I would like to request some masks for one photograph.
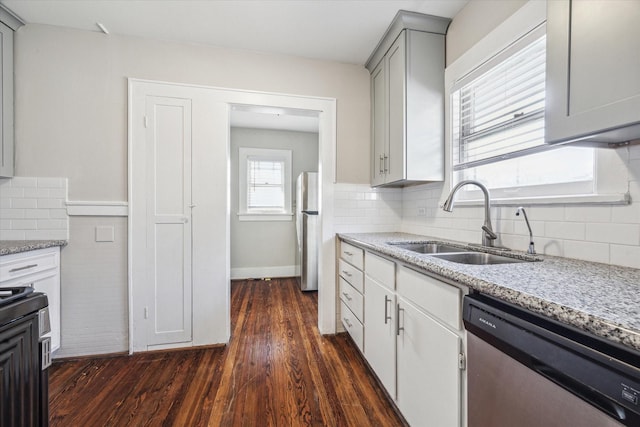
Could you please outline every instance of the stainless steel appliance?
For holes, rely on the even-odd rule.
[[[464,322],[468,332],[468,427],[567,427],[571,426],[598,427],[640,426],[640,353],[537,314],[481,294],[470,294],[464,300]]]
[[[34,292],[32,287],[0,288],[0,391],[0,425],[16,427],[37,426],[48,426],[48,368],[51,364],[50,337],[43,337],[50,329],[47,298],[45,294]]]
[[[318,173],[314,172],[303,172],[298,177],[296,183],[296,227],[298,252],[297,257],[297,266],[300,272],[300,284],[301,290],[306,291],[317,290],[318,278],[318,213],[319,209],[318,192]]]

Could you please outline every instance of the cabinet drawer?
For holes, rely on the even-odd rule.
[[[395,290],[395,263],[386,259],[366,251],[365,256],[365,271],[366,275],[377,281],[379,283],[391,290]]]
[[[350,310],[344,302],[341,302],[341,318],[343,325],[354,341],[359,349],[363,352],[363,335],[363,325],[357,318]]]
[[[56,247],[55,250],[48,249],[26,252],[0,257],[0,283],[58,267],[59,265],[59,252]]]
[[[363,307],[364,303],[363,299],[363,295],[359,292],[346,281],[342,278],[340,278],[340,297],[343,302],[348,306],[357,318],[362,322],[363,320]]]
[[[364,251],[361,249],[347,243],[341,241],[340,250],[340,257],[352,265],[361,270],[363,270],[364,264]]]
[[[404,267],[400,267],[398,274],[398,293],[411,302],[450,326],[457,330],[461,330],[461,301],[462,291],[456,287],[440,281],[427,275],[419,273],[411,269]]]
[[[363,279],[363,272],[341,259],[340,258],[339,263],[340,276],[355,288],[358,292],[362,293],[364,292]]]

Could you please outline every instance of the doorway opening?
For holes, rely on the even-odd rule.
[[[231,214],[230,123],[232,109],[243,105],[245,110],[271,108],[316,115],[318,126],[318,171],[321,178],[319,185],[319,211],[318,292],[318,329],[323,335],[336,332],[335,240],[333,224],[333,185],[335,181],[336,103],[334,99],[223,89],[201,86],[130,79],[129,84],[129,320],[129,353],[154,349],[199,346],[228,342],[230,335],[230,291],[231,267],[230,218]],[[181,260],[184,271],[190,272],[182,282],[189,293],[179,293],[185,305],[184,314],[190,309],[193,328],[190,336],[180,342],[152,343],[147,332],[165,321],[154,314],[150,304],[156,304],[170,314],[175,298],[160,299],[155,293],[145,291],[157,289],[155,279],[168,277],[159,268],[166,267],[149,253],[147,240],[150,209],[158,204],[147,199],[147,185],[154,176],[148,175],[151,144],[149,126],[157,126],[157,108],[148,109],[149,99],[182,99],[189,108],[189,116],[176,114],[176,125],[171,129],[184,129],[180,123],[189,125],[189,134],[176,134],[190,143],[191,156],[184,156],[191,172],[181,176],[190,176],[191,190],[180,190],[189,197],[176,197],[180,207],[175,228],[189,224],[185,236],[190,237],[189,259],[173,255],[166,259]],[[168,244],[157,247],[174,248]]]

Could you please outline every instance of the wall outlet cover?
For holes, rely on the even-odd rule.
[[[115,233],[114,226],[96,226],[95,241],[98,242],[114,242],[115,238]]]

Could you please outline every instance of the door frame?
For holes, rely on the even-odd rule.
[[[230,110],[232,105],[241,105],[275,107],[291,109],[310,110],[319,112],[319,192],[320,204],[319,221],[320,247],[318,253],[318,327],[321,334],[336,334],[336,320],[335,237],[333,220],[334,214],[334,185],[336,181],[336,98],[330,98],[263,92],[129,78],[128,83],[128,201],[129,205],[128,228],[128,282],[129,354],[134,353],[133,284],[137,280],[136,269],[139,262],[139,251],[133,240],[134,236],[133,229],[138,226],[137,201],[134,196],[133,179],[133,169],[140,160],[134,150],[134,92],[139,92],[144,86],[157,85],[172,88],[181,87],[201,90],[206,95],[211,103],[211,118],[215,123],[215,141],[219,140],[226,144],[226,207],[224,215],[225,221],[225,264],[224,273],[208,271],[204,274],[217,274],[218,282],[226,284],[224,289],[215,289],[216,296],[223,298],[223,312],[218,319],[224,319],[225,325],[222,335],[212,338],[213,342],[198,342],[195,338],[191,345],[203,345],[228,342],[230,334],[230,198],[228,193],[230,185],[229,157],[230,137]],[[195,253],[202,248],[202,254],[206,255],[206,242],[194,242],[193,264],[204,257]],[[194,329],[198,314],[194,313]],[[214,205],[204,209],[214,209]],[[194,281],[198,274],[194,271]]]

